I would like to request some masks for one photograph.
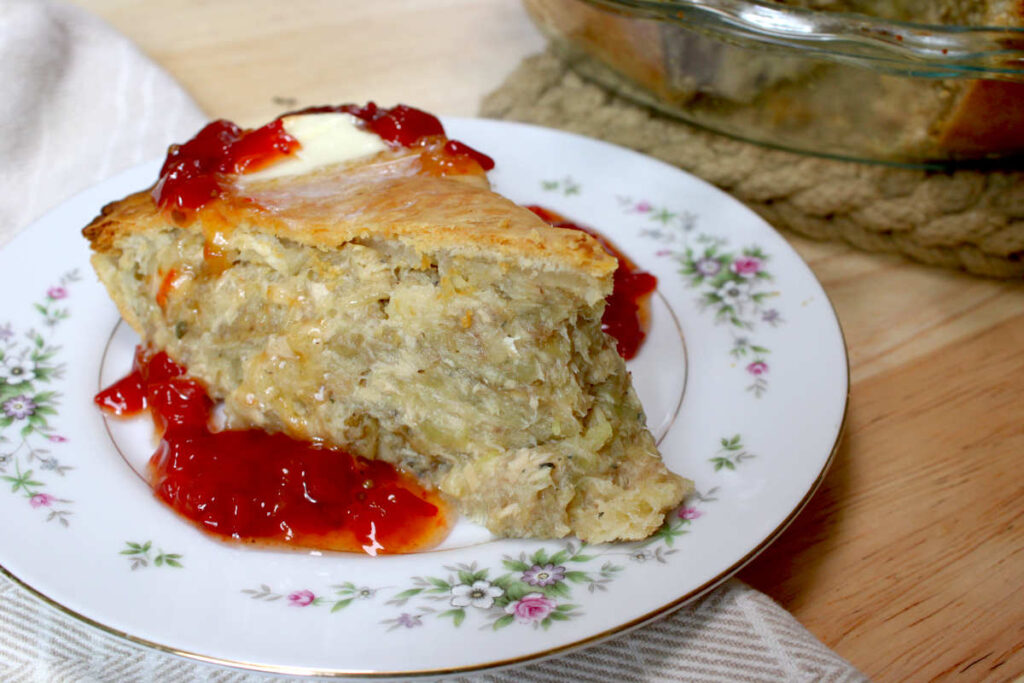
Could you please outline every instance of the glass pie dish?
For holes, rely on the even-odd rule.
[[[1024,158],[1024,6],[1007,0],[967,1],[787,0],[787,4],[749,0],[524,0],[528,13],[573,70],[625,96],[699,126],[745,140],[794,151],[844,159],[917,167],[1020,166]],[[801,8],[794,4],[870,8],[880,16]],[[1000,26],[952,25],[956,22],[986,21],[993,15]],[[911,23],[903,19],[923,17],[948,23]]]

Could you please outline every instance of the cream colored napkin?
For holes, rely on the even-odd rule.
[[[35,0],[0,0],[0,78],[5,88],[0,109],[0,245],[48,209],[118,171],[161,154],[169,142],[188,138],[205,120],[193,101],[171,78],[107,25],[77,8]],[[858,681],[864,678],[848,663],[818,641],[789,614],[765,596],[734,579],[702,599],[657,622],[589,648],[534,664],[473,677],[475,681]],[[143,648],[65,616],[7,579],[0,577],[0,681],[263,681],[268,677],[204,664]]]

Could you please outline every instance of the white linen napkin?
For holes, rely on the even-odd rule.
[[[122,169],[162,154],[168,143],[189,138],[206,119],[188,95],[170,77],[106,24],[78,8],[39,0],[0,0],[0,81],[5,84],[5,97],[0,98],[0,245],[53,206]],[[733,579],[705,597],[652,624],[588,648],[545,661],[459,680],[518,681],[864,681],[864,677],[766,596]],[[196,662],[144,648],[66,616],[7,579],[0,576],[0,680],[37,681],[263,681],[268,677]]]
[[[136,164],[162,155],[171,141],[186,139],[205,121],[205,116],[169,75],[149,60],[130,42],[99,19],[78,8],[33,0],[3,0],[0,4],[0,80],[3,84],[3,95],[0,99],[0,245],[9,240],[13,233],[70,196]]]

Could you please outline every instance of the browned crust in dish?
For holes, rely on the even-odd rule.
[[[793,54],[761,52],[708,37],[682,23],[651,19],[578,0],[524,0],[528,10],[542,29],[556,37],[555,45],[571,44],[569,63],[585,74],[595,72],[607,81],[609,70],[626,79],[612,88],[642,101],[653,96],[670,111],[710,128],[742,138],[834,154],[837,146],[870,156],[897,161],[998,157],[1024,152],[1024,83],[978,78],[912,78],[839,65]],[[892,20],[967,27],[1024,27],[1024,0],[773,0],[780,5],[824,12],[851,13]],[[1007,49],[1021,50],[1020,41],[1005,39]],[[815,122],[821,122],[822,135],[814,138]],[[867,90],[872,93],[869,107],[861,94]]]

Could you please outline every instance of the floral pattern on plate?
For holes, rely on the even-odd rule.
[[[275,591],[266,584],[240,591],[251,599],[295,607],[330,607],[329,613],[339,612],[357,601],[379,601],[375,609],[381,612],[388,607],[405,608],[398,614],[378,621],[389,630],[424,626],[424,620],[433,618],[448,620],[456,628],[469,619],[480,628],[499,630],[515,624],[547,629],[556,622],[576,619],[584,615],[581,605],[572,600],[577,591],[585,589],[587,593],[605,592],[625,568],[615,557],[624,557],[635,563],[655,562],[667,564],[667,557],[677,552],[675,541],[687,533],[690,525],[705,514],[698,504],[715,502],[716,487],[704,494],[697,492],[682,506],[669,514],[664,524],[649,538],[639,542],[593,546],[577,542],[563,542],[556,548],[540,548],[529,554],[504,555],[500,568],[481,567],[477,562],[443,565],[438,573],[411,577],[408,588],[359,586],[351,582],[333,585],[319,594],[308,588],[285,593]]]
[[[65,527],[69,526],[71,500],[60,497],[51,491],[53,476],[64,477],[73,467],[62,462],[52,451],[68,441],[51,421],[57,417],[61,395],[54,387],[54,383],[63,377],[65,365],[57,359],[62,348],[50,340],[54,328],[70,316],[70,309],[63,303],[70,295],[70,285],[80,279],[77,269],[58,277],[56,284],[48,287],[42,300],[32,305],[41,318],[42,332],[32,327],[19,336],[9,322],[0,326],[0,480],[10,484],[10,493],[23,496],[31,508],[47,511],[46,521],[55,521]]]
[[[618,197],[619,204],[627,214],[643,214],[658,226],[641,228],[640,235],[659,242],[661,246],[656,255],[674,260],[685,285],[700,292],[700,307],[712,313],[716,323],[730,326],[732,340],[729,352],[732,357],[741,361],[750,378],[747,390],[760,399],[767,390],[769,367],[767,359],[770,349],[750,336],[762,323],[775,327],[783,322],[780,312],[767,304],[781,293],[769,287],[774,278],[766,267],[771,258],[761,246],[751,245],[737,249],[729,247],[730,242],[727,238],[702,232],[694,234],[698,218],[697,214],[657,206],[646,200],[635,201],[628,197]]]

